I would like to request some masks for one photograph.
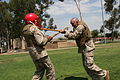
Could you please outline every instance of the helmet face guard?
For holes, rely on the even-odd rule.
[[[28,24],[32,23],[39,27],[42,27],[41,23],[41,19],[38,17],[40,16],[38,16],[34,13],[29,13],[25,15],[24,20],[26,24]]]
[[[42,23],[40,18],[38,17],[36,20],[36,22],[34,24],[39,27],[41,28],[42,27],[41,23]]]

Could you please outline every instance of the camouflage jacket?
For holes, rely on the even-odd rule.
[[[48,55],[44,47],[42,46],[45,46],[47,44],[48,40],[47,36],[44,35],[38,28],[38,27],[32,24],[27,24],[29,25],[25,25],[23,28],[23,34],[25,38],[25,40],[27,44],[29,52],[32,58],[37,59],[41,58]]]
[[[67,34],[63,35],[69,39],[74,39],[76,42],[79,49],[78,52],[82,52],[83,50],[88,51],[95,49],[95,47],[93,41],[91,37],[92,37],[90,32],[87,26],[84,26],[80,24],[81,25],[78,25],[75,29],[74,27],[73,32],[66,31],[66,33]]]

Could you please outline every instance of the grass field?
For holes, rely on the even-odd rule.
[[[56,70],[56,76],[58,79],[59,80],[91,80],[91,79],[86,73],[82,65],[82,63],[81,54],[77,54],[77,48],[67,48],[69,49],[56,50],[52,50],[48,51],[49,55],[51,58]],[[32,76],[34,72],[35,68],[29,55],[30,54],[15,54],[13,55],[0,55],[0,80],[31,80]],[[120,80],[120,43],[111,43],[107,44],[101,44],[97,45],[96,49],[94,53],[95,53],[95,61],[97,65],[104,69],[106,69],[110,71],[110,80]],[[46,80],[45,76],[43,80]],[[101,80],[103,80],[102,78]]]

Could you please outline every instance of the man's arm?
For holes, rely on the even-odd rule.
[[[67,31],[66,32],[64,36],[70,39],[75,39],[79,37],[81,35],[84,30],[84,26],[83,25],[79,25],[75,30],[76,31],[71,32]]]
[[[33,34],[38,45],[39,45],[43,46],[47,44],[47,42],[51,40],[52,38],[48,36],[45,36],[36,26],[32,26],[30,32],[31,30]]]

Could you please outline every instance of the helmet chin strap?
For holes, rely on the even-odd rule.
[[[26,22],[28,22],[34,25],[35,25],[33,22],[29,21]]]
[[[37,25],[34,23],[30,21],[26,21],[34,25],[34,26],[41,27],[39,28],[43,27],[41,25]]]

